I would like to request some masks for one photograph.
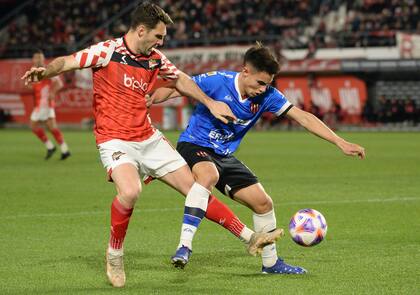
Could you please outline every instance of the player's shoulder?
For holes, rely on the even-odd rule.
[[[236,75],[236,72],[224,71],[211,71],[209,72],[197,75],[196,78],[202,80],[200,79],[204,79],[210,81],[231,80],[233,81]]]
[[[266,97],[268,97],[274,99],[285,99],[285,97],[283,93],[279,90],[276,88],[272,86],[269,86],[266,91]]]
[[[153,48],[152,52],[149,57],[151,59],[164,59],[168,60],[168,59],[165,54],[161,51],[155,48]]]

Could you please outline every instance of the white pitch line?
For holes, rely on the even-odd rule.
[[[359,203],[377,203],[398,202],[402,202],[419,201],[420,197],[405,197],[403,198],[399,198],[379,199],[380,198],[371,199],[340,200],[333,201],[329,200],[312,200],[302,201],[280,202],[274,205],[278,207],[286,205],[306,205],[307,208],[314,204],[336,204]],[[70,217],[85,216],[102,215],[109,214],[109,210],[105,211],[86,211],[67,213],[53,213],[31,214],[25,214],[10,216],[0,216],[0,220],[11,219],[30,218],[53,217]],[[144,213],[163,212],[178,211],[182,210],[182,207],[172,207],[170,208],[161,208],[137,209],[139,212]],[[237,205],[231,205],[228,207],[234,208],[238,208],[244,206],[239,204]]]

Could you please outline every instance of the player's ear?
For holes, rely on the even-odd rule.
[[[248,76],[250,74],[250,70],[248,66],[244,65],[242,71],[245,75],[246,76]]]
[[[146,32],[146,27],[144,25],[140,24],[136,29],[136,31],[138,35],[139,38],[143,37]]]

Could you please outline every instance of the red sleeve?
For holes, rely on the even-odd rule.
[[[159,76],[165,80],[174,80],[178,79],[179,75],[179,71],[174,64],[171,63],[163,53],[157,50],[156,51],[161,57],[161,65],[159,71]]]
[[[83,50],[77,52],[73,54],[73,55],[78,62],[81,68],[98,67],[103,67],[107,66],[111,58],[116,46],[115,42],[112,39],[107,41],[101,42],[91,46]]]

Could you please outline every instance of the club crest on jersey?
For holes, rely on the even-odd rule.
[[[116,151],[118,152],[114,152],[112,155],[113,162],[114,161],[118,161],[122,155],[124,155],[126,154],[120,151]]]
[[[251,103],[250,108],[250,109],[253,114],[257,113],[260,107],[260,105],[255,103]]]
[[[149,62],[149,69],[153,69],[157,67],[158,65],[158,60],[154,59],[150,59]]]

